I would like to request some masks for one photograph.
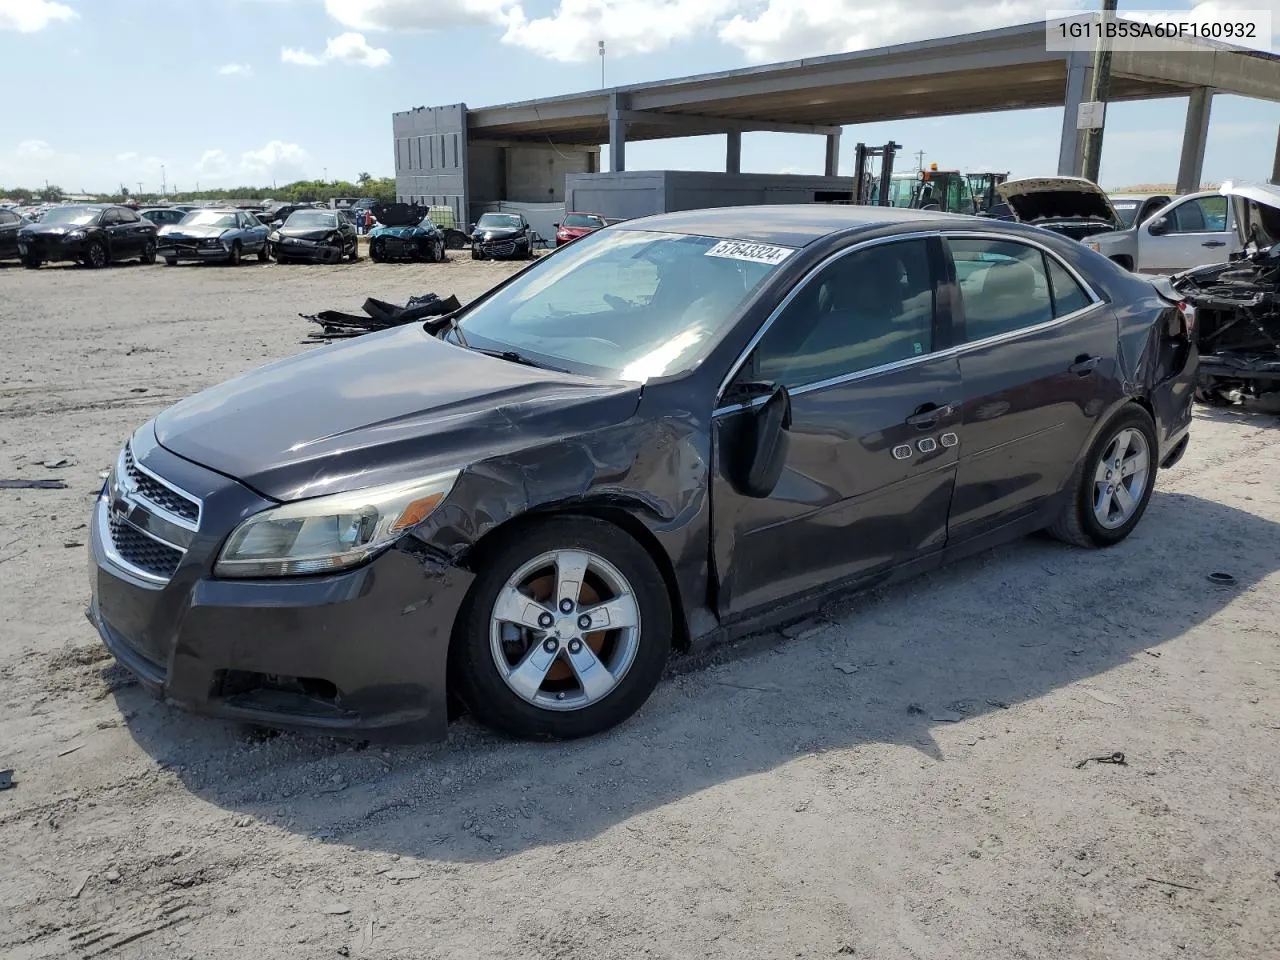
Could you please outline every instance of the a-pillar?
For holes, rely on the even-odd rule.
[[[1176,189],[1180,195],[1200,190],[1213,92],[1210,88],[1201,87],[1194,90],[1189,97]]]
[[[841,134],[839,132],[826,135],[825,176],[834,177],[838,175]]]
[[[1057,172],[1059,176],[1081,176],[1083,169],[1083,132],[1077,128],[1079,108],[1087,93],[1092,72],[1089,53],[1076,51],[1069,54],[1067,61],[1067,77],[1064,98],[1064,110]]]
[[[726,160],[725,169],[727,173],[737,174],[741,172],[741,132],[735,132],[726,133]]]
[[[610,168],[611,172],[625,172],[626,122],[622,115],[625,105],[622,97],[616,93],[611,93],[609,104],[609,142]]]

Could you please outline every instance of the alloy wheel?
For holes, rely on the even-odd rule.
[[[1094,515],[1099,524],[1107,529],[1115,529],[1127,523],[1142,502],[1150,474],[1150,452],[1146,439],[1140,430],[1126,427],[1120,431],[1106,448],[1095,472],[1093,505]]]
[[[557,550],[540,554],[517,569],[499,592],[490,616],[490,648],[494,663],[507,686],[526,702],[547,710],[564,711],[578,710],[599,702],[616,688],[635,660],[640,640],[640,612],[634,590],[620,571],[603,558],[584,550]]]

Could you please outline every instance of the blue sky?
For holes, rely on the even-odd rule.
[[[599,87],[598,38],[608,41],[607,82],[625,84],[1027,22],[1076,2],[918,0],[673,0],[0,0],[0,58],[10,79],[0,117],[0,185],[40,185],[47,179],[71,191],[160,186],[162,168],[169,188],[279,182],[305,177],[390,176],[393,166],[390,114],[414,106],[462,102],[478,106]],[[854,142],[882,143],[891,138],[945,167],[1010,169],[1015,176],[1055,173],[1062,110],[1051,109],[847,127],[841,172],[850,172]],[[1180,99],[1111,106],[1100,178],[1107,187],[1175,179],[1186,103]],[[1219,95],[1214,100],[1204,178],[1267,179],[1280,125],[1280,104]],[[822,172],[822,139],[793,135],[745,134],[742,161],[745,172]],[[724,157],[723,137],[629,144],[628,168],[721,169]],[[1276,9],[1280,0],[1252,0],[1239,6]],[[1121,1],[1121,11],[1157,6]],[[1163,8],[1190,6],[1164,0]]]

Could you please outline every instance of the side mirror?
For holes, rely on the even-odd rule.
[[[754,383],[740,385],[750,392],[770,390],[764,404],[743,413],[743,420],[732,445],[734,453],[727,462],[729,483],[742,495],[760,499],[769,497],[776,486],[786,462],[789,445],[789,429],[791,425],[791,402],[786,387]]]
[[[474,222],[470,224],[470,232],[473,233],[476,231],[477,226],[478,225]]]
[[[553,228],[558,230],[560,228],[561,224],[557,222],[553,224]]]
[[[1166,234],[1169,229],[1169,223],[1167,217],[1159,217],[1151,222],[1147,228],[1148,232],[1152,235],[1158,236]]]

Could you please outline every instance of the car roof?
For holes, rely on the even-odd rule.
[[[1165,193],[1156,192],[1152,193],[1108,193],[1108,197],[1113,200],[1137,201],[1141,201],[1154,198],[1169,197],[1173,193]]]
[[[610,229],[643,230],[727,238],[797,247],[802,247],[829,235],[853,229],[863,229],[924,221],[950,221],[970,223],[976,218],[971,216],[908,208],[852,205],[799,204],[724,207],[659,214],[613,225]]]

